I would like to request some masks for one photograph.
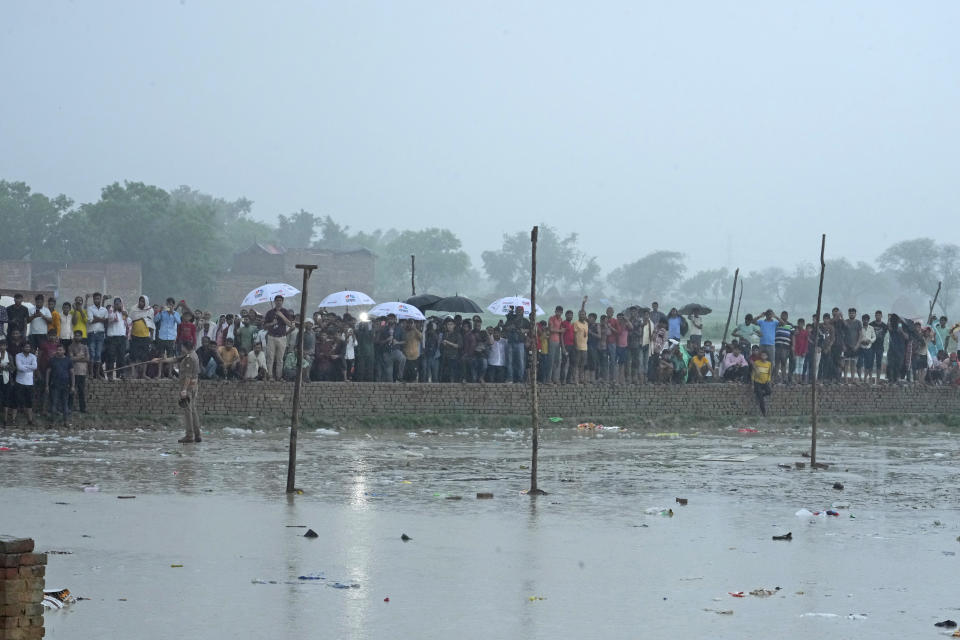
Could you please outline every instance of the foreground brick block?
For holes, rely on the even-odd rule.
[[[10,536],[0,535],[0,554],[11,554],[28,553],[34,551],[34,541],[31,539],[17,538]]]

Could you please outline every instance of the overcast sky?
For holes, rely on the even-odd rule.
[[[229,199],[245,195],[254,201],[254,217],[268,221],[301,208],[330,216],[357,229],[447,226],[457,231],[478,267],[480,250],[499,247],[501,235],[542,221],[580,234],[582,246],[608,269],[658,249],[677,249],[690,255],[690,268],[786,266],[816,257],[820,232],[828,232],[828,255],[872,261],[891,242],[924,235],[960,243],[956,214],[960,169],[959,2],[586,2],[448,1],[238,2],[238,1],[5,2],[0,34],[5,89],[0,104],[0,179],[24,180],[39,191],[91,202],[109,182],[130,178],[170,188],[183,184]]]

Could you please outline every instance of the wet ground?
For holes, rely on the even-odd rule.
[[[301,432],[297,483],[304,495],[285,497],[287,433],[248,425],[211,430],[201,445],[178,446],[179,431],[0,431],[0,484],[0,532],[34,537],[41,551],[64,551],[48,558],[47,586],[66,586],[86,600],[45,616],[49,638],[289,637],[416,638],[754,638],[758,637],[911,638],[943,636],[935,621],[960,618],[957,592],[960,521],[960,431],[934,427],[827,428],[818,457],[832,466],[826,471],[787,470],[810,445],[806,427],[755,425],[757,434],[730,427],[699,433],[695,425],[677,432],[584,432],[564,423],[547,427],[541,442],[541,486],[550,493],[534,499],[521,493],[529,484],[529,440],[526,428]],[[797,517],[800,508],[817,511],[835,506],[839,516]],[[757,456],[744,462],[702,461],[706,455]],[[300,525],[313,528],[320,537],[307,540]],[[748,594],[757,587],[773,591],[768,597]],[[477,500],[477,492],[493,492],[493,500]],[[770,539],[791,531],[790,543]]]

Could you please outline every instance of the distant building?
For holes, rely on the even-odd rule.
[[[134,263],[73,262],[69,263],[46,261],[0,260],[0,295],[11,295],[19,291],[28,297],[28,292],[36,291],[52,295],[58,300],[58,305],[75,297],[98,292],[123,299],[129,307],[135,303],[142,289],[141,264]]]
[[[249,248],[234,255],[232,268],[229,273],[221,275],[218,279],[210,306],[212,312],[217,313],[237,310],[246,294],[261,284],[276,282],[285,282],[300,289],[302,284],[302,272],[295,268],[297,264],[316,264],[319,268],[314,271],[309,284],[308,309],[312,312],[323,297],[335,291],[347,289],[373,293],[376,255],[364,248],[351,251],[334,251],[319,249],[287,249],[276,244],[256,243]],[[299,309],[299,297],[289,303],[287,307]],[[261,310],[266,309],[267,305],[261,305]]]

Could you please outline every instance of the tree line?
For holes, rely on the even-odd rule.
[[[233,255],[256,242],[268,242],[291,248],[312,248],[345,251],[365,247],[377,256],[375,299],[398,299],[409,295],[410,255],[416,255],[417,292],[469,295],[482,302],[505,295],[522,294],[529,289],[529,229],[504,234],[499,248],[483,251],[479,265],[472,262],[456,233],[444,228],[355,230],[331,217],[302,210],[278,217],[275,226],[251,218],[252,202],[245,198],[226,200],[183,186],[170,190],[139,182],[117,182],[104,187],[97,202],[78,204],[64,195],[50,196],[33,191],[25,182],[0,181],[0,258],[60,261],[140,261],[145,292],[155,295],[177,294],[204,303],[212,292],[217,276],[231,269]],[[541,224],[538,245],[538,283],[543,301],[578,307],[580,297],[588,293],[595,302],[608,298],[621,306],[657,300],[727,306],[733,274],[725,267],[688,273],[683,252],[660,250],[627,262],[604,275],[595,257],[581,247],[578,234]],[[960,289],[960,246],[926,238],[898,241],[879,254],[873,263],[828,259],[824,298],[830,305],[851,305],[910,313],[918,309],[895,309],[896,305],[919,306],[943,283],[936,307],[945,314]],[[806,314],[815,306],[818,274],[813,263],[800,263],[791,268],[771,267],[742,274],[743,304],[749,310],[778,306]]]

